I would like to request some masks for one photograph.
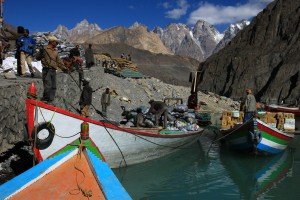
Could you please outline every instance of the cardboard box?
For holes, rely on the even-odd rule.
[[[243,117],[239,117],[237,121],[239,122],[243,122]]]
[[[233,111],[233,116],[234,118],[238,118],[239,116],[239,111]]]
[[[275,130],[276,126],[276,123],[268,123],[268,125],[270,128],[274,128]]]
[[[278,118],[278,123],[283,124],[284,124],[285,121],[284,118],[280,118],[279,120]]]
[[[230,117],[232,117],[233,116],[233,112],[227,112],[227,116]]]
[[[223,111],[222,114],[222,118],[226,116],[227,118],[227,111]]]
[[[268,123],[277,123],[277,120],[276,119],[272,117],[268,117],[267,120]]]
[[[222,120],[222,126],[225,125],[223,126],[227,126],[228,122],[227,120]]]
[[[240,117],[244,118],[244,112],[240,111],[239,113]]]
[[[295,125],[295,119],[293,118],[286,118],[284,121],[285,124],[288,124]]]
[[[295,130],[295,124],[284,124],[284,130]]]
[[[277,129],[282,130],[283,130],[284,126],[284,124],[277,124]]]
[[[283,113],[279,112],[278,114],[277,112],[276,118],[279,119],[283,119],[284,118]]]
[[[230,129],[232,127],[229,125],[225,125],[223,126],[222,124],[222,129]]]
[[[268,112],[266,113],[267,117],[274,118],[276,118],[274,117],[278,114],[276,113],[272,112]]]
[[[284,117],[285,118],[289,118],[289,113],[283,113]]]

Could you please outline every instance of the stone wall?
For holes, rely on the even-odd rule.
[[[30,79],[32,78],[19,78],[19,76],[17,80],[9,80],[0,78],[0,144],[0,153],[5,151],[24,139],[24,131],[26,131],[26,113],[25,100],[27,97],[27,92],[30,85],[33,81],[37,89],[38,98],[42,98],[43,87],[42,80],[39,78]],[[59,107],[70,110],[72,108],[69,104],[74,104],[78,108],[78,103],[80,92],[79,88],[73,80],[72,77],[78,81],[78,75],[74,73],[71,76],[67,74],[61,73],[57,73],[57,92],[56,99],[54,104]]]

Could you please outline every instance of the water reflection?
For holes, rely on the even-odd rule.
[[[134,199],[151,200],[163,200],[167,199],[176,200],[220,199],[224,200],[241,199],[286,199],[291,200],[300,198],[299,179],[300,181],[300,137],[293,144],[293,148],[289,148],[283,153],[275,156],[265,157],[256,157],[252,155],[239,154],[230,150],[220,149],[219,144],[214,144],[208,153],[211,142],[209,138],[202,138],[200,143],[192,146],[188,149],[181,150],[168,156],[148,162],[120,169],[114,170],[117,176],[120,180],[125,188]]]
[[[225,150],[221,152],[220,157],[222,163],[228,172],[228,176],[231,178],[238,188],[240,193],[240,199],[273,199],[276,197],[271,195],[270,196],[272,189],[281,187],[280,184],[286,177],[291,177],[292,173],[294,158],[293,160],[294,150],[288,148],[286,151],[278,155],[270,157],[256,157],[252,155],[238,154],[239,153],[229,152]],[[284,183],[282,186],[284,187]]]

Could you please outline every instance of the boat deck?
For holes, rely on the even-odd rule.
[[[81,155],[81,159],[77,159],[76,155],[69,160],[58,168],[43,177],[35,182],[25,189],[14,195],[11,199],[29,200],[36,199],[101,199],[106,199],[104,195],[89,166],[89,164],[84,155]]]

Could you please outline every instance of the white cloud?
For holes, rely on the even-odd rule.
[[[191,13],[189,18],[188,21],[189,24],[194,24],[199,20],[201,19],[213,25],[220,24],[234,23],[243,19],[248,19],[255,16],[262,10],[271,2],[274,0],[250,0],[245,4],[239,4],[231,6],[214,5],[214,4],[209,3],[205,2],[201,2],[199,8]]]
[[[166,9],[168,9],[172,7],[170,3],[169,2],[166,2],[162,3],[162,6]]]
[[[170,10],[165,13],[167,18],[178,19],[182,16],[186,14],[188,9],[190,6],[187,2],[186,0],[178,0],[177,3],[177,8],[175,8],[171,10]]]

